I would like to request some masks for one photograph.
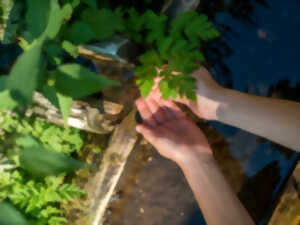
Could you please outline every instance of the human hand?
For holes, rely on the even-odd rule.
[[[163,156],[172,160],[181,165],[187,162],[188,163],[195,158],[204,158],[202,159],[212,158],[212,151],[203,132],[198,128],[194,122],[187,118],[177,105],[171,100],[167,101],[163,100],[160,95],[158,90],[153,90],[146,99],[140,98],[135,102],[143,120],[144,124],[137,126],[137,131],[143,135],[159,152]]]
[[[222,94],[226,88],[221,87],[212,77],[208,70],[202,66],[197,70],[193,72],[192,76],[197,79],[197,103],[191,100],[186,98],[177,98],[176,101],[186,105],[198,116],[201,118],[209,120],[218,120],[217,111],[220,106],[218,99]]]

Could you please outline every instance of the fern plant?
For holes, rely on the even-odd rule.
[[[142,96],[145,97],[149,94],[154,84],[154,79],[158,76],[163,78],[159,84],[162,95],[165,99],[176,98],[179,94],[181,97],[185,96],[196,101],[195,92],[196,88],[195,81],[190,75],[200,65],[199,63],[204,62],[205,58],[201,51],[202,41],[207,41],[219,37],[219,33],[205,15],[200,15],[195,12],[187,12],[182,14],[171,22],[170,26],[167,26],[167,17],[163,15],[158,15],[149,10],[141,15],[133,9],[128,12],[129,20],[128,18],[127,28],[134,39],[138,42],[143,42],[152,47],[140,56],[139,60],[141,65],[137,67],[136,73],[138,77],[137,83],[140,87]],[[179,74],[176,76],[172,75],[175,70]],[[157,68],[163,68],[159,74]],[[140,34],[145,34],[144,38]]]
[[[68,127],[64,128],[33,118],[24,118],[16,114],[12,115],[7,113],[1,113],[0,116],[2,118],[2,122],[0,122],[0,129],[3,130],[5,135],[0,136],[0,140],[4,141],[5,139],[14,134],[31,135],[41,141],[43,145],[56,151],[62,153],[69,155],[74,152],[78,151],[82,148],[84,143],[83,140],[85,136],[85,133],[73,128]]]
[[[82,132],[72,128],[63,128],[38,120],[29,118],[25,119],[17,115],[13,115],[6,113],[2,113],[0,125],[2,132],[0,137],[1,145],[6,147],[5,151],[7,159],[0,164],[0,167],[8,163],[13,164],[0,172],[0,201],[8,200],[26,215],[27,219],[34,221],[34,225],[62,225],[67,222],[64,216],[64,211],[60,208],[60,204],[69,202],[83,195],[84,191],[74,184],[69,184],[64,181],[66,168],[71,159],[68,159],[61,155],[55,154],[64,154],[68,155],[81,149],[83,145],[83,140],[84,136]],[[40,169],[47,174],[52,174],[55,169],[60,169],[56,176],[45,176],[44,172],[41,177],[31,176],[41,173]],[[15,143],[9,143],[15,135]],[[36,145],[41,145],[38,150],[34,150]],[[25,161],[25,157],[30,159]],[[27,155],[23,155],[27,152]]]
[[[105,40],[115,35],[122,35],[134,41],[145,49],[139,58],[139,64],[136,69],[137,83],[140,88],[142,96],[145,97],[149,94],[154,84],[154,80],[158,75],[163,78],[159,84],[162,95],[166,99],[175,98],[179,95],[195,100],[195,80],[189,75],[206,60],[200,49],[203,43],[216,38],[221,35],[214,27],[206,15],[202,15],[195,12],[187,12],[182,14],[176,18],[169,24],[166,16],[162,14],[157,14],[150,10],[140,14],[135,8],[126,9],[118,8],[114,10],[104,9],[85,9],[82,14],[81,20],[73,23],[67,36],[72,43],[79,44],[77,37],[79,36],[82,44],[94,40]],[[88,33],[79,35],[79,29]],[[162,67],[162,71],[159,74],[157,69]],[[173,76],[175,70],[179,75]]]
[[[80,188],[72,184],[63,184],[63,177],[48,177],[41,181],[30,180],[22,173],[18,169],[13,172],[5,172],[0,174],[0,196],[1,200],[8,199],[17,207],[26,213],[27,217],[33,220],[37,221],[36,225],[58,225],[65,224],[67,221],[64,216],[63,212],[57,205],[57,203],[64,203],[69,202],[83,195],[84,193]]]

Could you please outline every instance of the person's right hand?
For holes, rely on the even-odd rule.
[[[217,111],[220,105],[217,99],[221,95],[222,95],[225,89],[221,86],[214,80],[209,72],[206,68],[202,66],[191,75],[197,79],[197,102],[195,102],[186,98],[180,99],[182,98],[177,98],[176,101],[186,105],[199,117],[204,119],[211,120],[217,120]]]
[[[175,103],[170,100],[166,101],[162,99],[157,90],[153,90],[146,99],[140,98],[135,102],[143,120],[143,124],[137,125],[137,131],[143,135],[159,152],[163,156],[174,161],[180,166],[184,167],[187,164],[191,164],[194,160],[199,161],[211,161],[213,157],[212,151],[204,134],[195,123],[185,116],[185,115]]]

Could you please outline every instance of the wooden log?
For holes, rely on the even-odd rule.
[[[102,220],[107,206],[114,192],[115,188],[124,169],[128,157],[135,146],[138,138],[135,128],[136,124],[135,119],[136,110],[133,110],[114,131],[109,142],[108,148],[105,152],[102,160],[97,171],[93,176],[89,176],[89,179],[84,186],[84,190],[88,193],[86,199],[81,204],[87,208],[83,210],[80,217],[74,221],[69,221],[69,225],[97,225],[102,224]]]
[[[99,109],[85,102],[78,101],[74,101],[71,110],[70,116],[68,120],[68,125],[72,127],[76,128],[90,132],[101,134],[109,133],[113,130],[120,119],[123,109],[122,105],[106,101],[103,101],[103,108],[101,114]],[[63,119],[59,110],[54,106],[45,98],[41,94],[37,93],[34,96],[34,106],[26,111],[26,115],[30,116],[34,114],[49,122],[54,123],[58,125],[64,125]]]
[[[300,223],[300,162],[299,162],[294,170],[292,175],[287,183],[285,188],[274,212],[270,220],[268,225],[299,225]]]
[[[114,132],[110,141],[110,144],[105,154],[102,162],[100,166],[99,171],[91,181],[87,185],[87,189],[91,200],[90,203],[90,210],[89,215],[88,224],[92,225],[96,225],[100,224],[108,204],[115,188],[124,169],[127,159],[134,147],[137,141],[137,135],[135,129],[136,124],[135,119],[135,115],[136,111],[134,109],[124,120],[118,128]]]

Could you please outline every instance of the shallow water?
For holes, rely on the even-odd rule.
[[[266,1],[243,1],[240,5],[239,10],[227,12],[217,12],[215,15],[215,23],[222,32],[223,36],[222,39],[227,46],[227,54],[223,54],[220,58],[221,63],[214,64],[211,70],[215,77],[224,84],[229,83],[234,89],[262,96],[274,95],[283,98],[300,101],[299,91],[300,79],[299,72],[300,28],[299,30],[300,20],[299,12],[300,6],[300,2],[296,0],[288,1],[268,0]],[[277,165],[280,178],[270,186],[268,191],[272,197],[271,202],[275,199],[277,195],[294,165],[298,155],[291,152],[287,154],[285,150],[277,145],[275,145],[268,141],[259,141],[256,136],[243,131],[216,123],[211,123],[225,138],[230,146],[230,153],[240,164],[245,174],[250,180],[263,175],[263,171],[271,165]],[[269,217],[268,210],[266,210],[259,220],[263,225]],[[254,183],[256,189],[261,189],[263,178]],[[288,79],[290,87],[295,87],[289,90],[286,85],[280,85],[283,83],[287,84]],[[270,90],[270,86],[274,86],[279,83],[277,88]],[[259,193],[257,193],[257,204],[259,204]],[[273,209],[270,205],[269,210]],[[290,92],[295,94],[289,95]],[[263,189],[261,192],[267,191]]]
[[[254,1],[248,1],[250,5],[254,6],[254,9],[248,17],[253,23],[248,20],[235,19],[228,13],[220,12],[215,15],[216,24],[222,24],[231,27],[231,32],[225,32],[223,39],[229,46],[232,51],[230,55],[222,58],[223,62],[229,70],[233,88],[238,90],[245,91],[258,95],[265,96],[272,94],[283,98],[300,101],[299,90],[300,79],[299,72],[300,28],[299,30],[300,20],[299,12],[300,6],[300,2],[295,0],[289,1],[268,0],[262,4],[254,3]],[[244,172],[250,179],[254,177],[270,164],[276,164],[280,171],[280,179],[274,185],[273,189],[269,189],[273,197],[275,197],[289,174],[298,154],[290,154],[286,155],[282,149],[268,141],[261,142],[257,142],[257,137],[243,131],[215,123],[213,126],[224,135],[230,146],[230,151],[233,157],[238,160]],[[298,84],[298,89],[294,88],[294,95],[283,94],[291,92],[285,87],[279,85],[276,90],[270,90],[270,86],[274,86],[283,82],[288,79],[290,87],[296,87]],[[218,69],[218,64],[212,70],[212,72],[222,78],[222,70]],[[257,184],[258,189],[261,184]]]

